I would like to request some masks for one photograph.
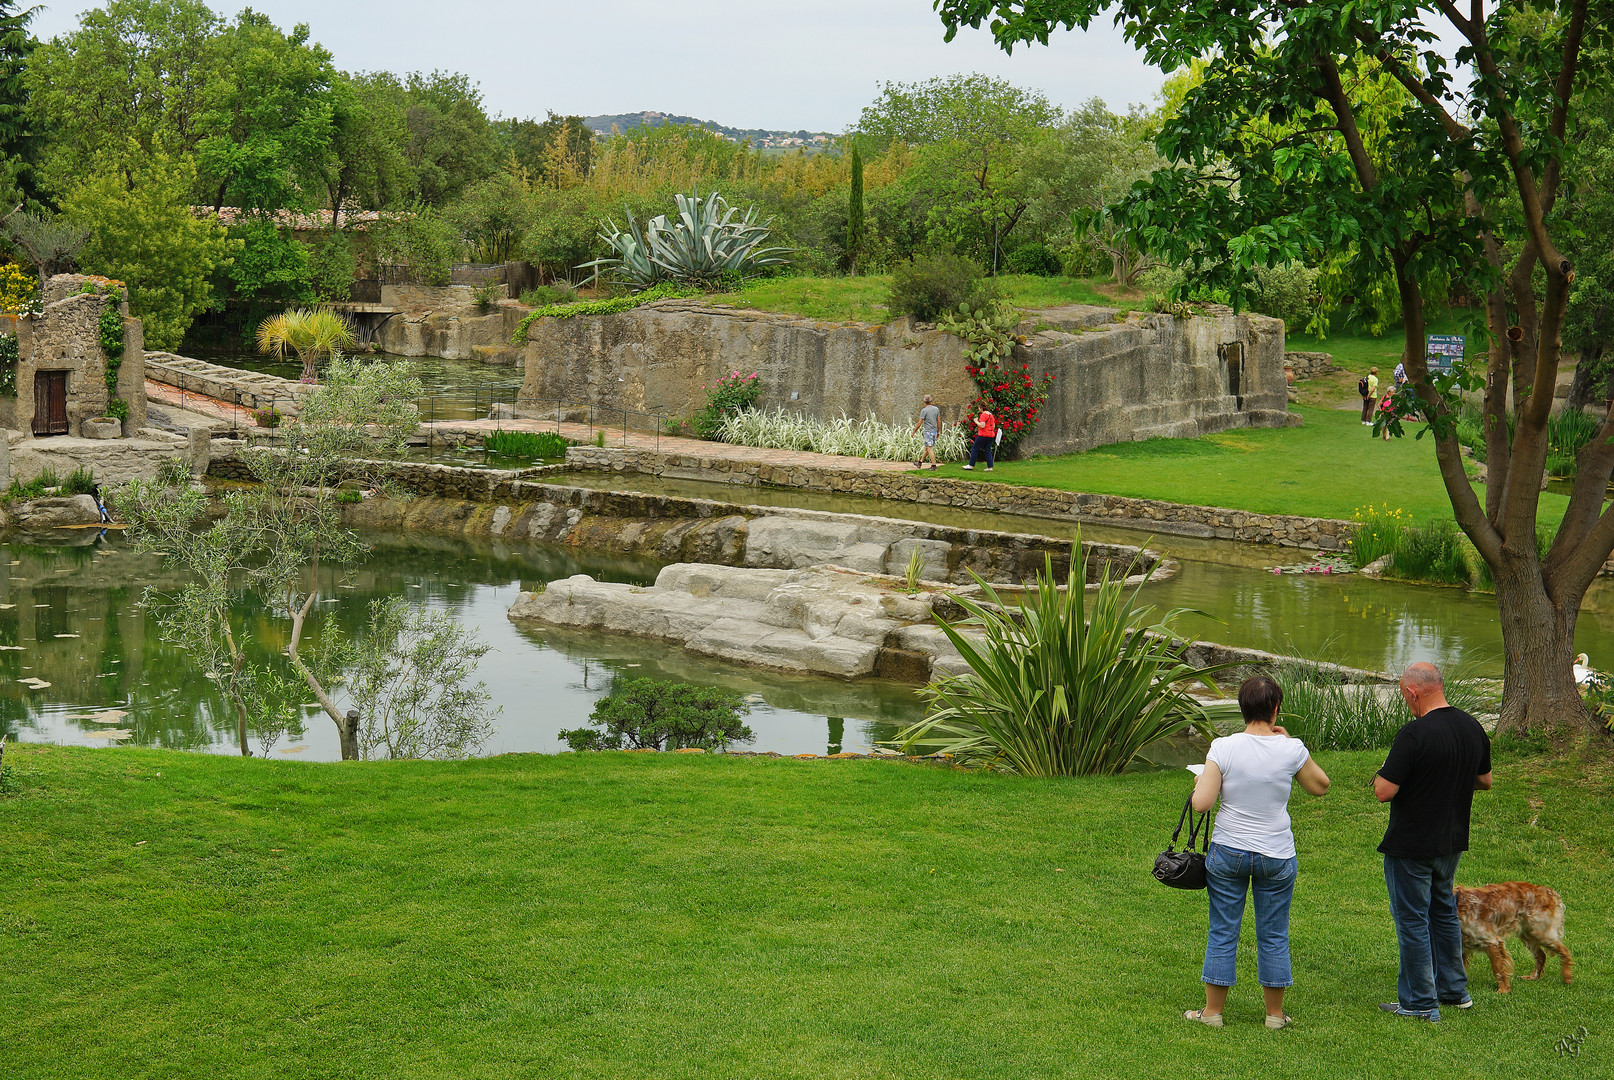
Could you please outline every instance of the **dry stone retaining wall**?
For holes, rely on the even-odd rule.
[[[1352,522],[1334,519],[1269,514],[1135,498],[974,481],[936,478],[916,473],[880,473],[799,465],[780,465],[623,449],[573,446],[567,450],[567,467],[751,485],[762,484],[1047,518],[1068,522],[1099,522],[1166,534],[1264,543],[1329,551],[1343,550],[1354,527]]]

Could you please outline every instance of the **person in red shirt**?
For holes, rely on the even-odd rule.
[[[972,442],[969,462],[962,467],[967,470],[972,470],[976,461],[983,457],[985,461],[985,471],[993,471],[998,426],[996,418],[990,410],[984,408],[974,419],[976,434]]]

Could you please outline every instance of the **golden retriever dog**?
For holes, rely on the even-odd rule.
[[[1565,907],[1560,895],[1550,888],[1521,882],[1510,882],[1474,887],[1456,887],[1454,891],[1462,932],[1465,967],[1472,952],[1482,950],[1488,954],[1500,993],[1508,993],[1514,968],[1505,940],[1516,932],[1535,956],[1534,972],[1519,978],[1532,981],[1541,977],[1546,960],[1546,950],[1552,950],[1561,958],[1563,983],[1570,984],[1572,977],[1572,958],[1562,940],[1564,925]]]

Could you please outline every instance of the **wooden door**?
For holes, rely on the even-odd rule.
[[[35,436],[62,434],[70,432],[67,411],[67,370],[53,371],[36,371],[34,377],[35,408],[32,431]]]

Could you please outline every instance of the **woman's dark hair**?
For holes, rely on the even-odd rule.
[[[1246,722],[1270,721],[1283,700],[1283,691],[1273,679],[1263,674],[1245,679],[1241,684],[1237,695],[1241,713]]]

